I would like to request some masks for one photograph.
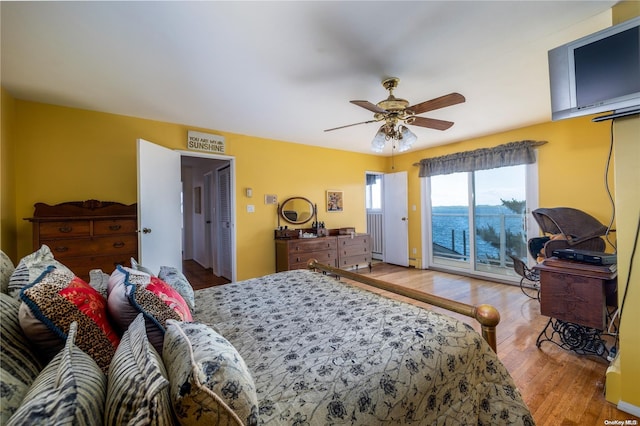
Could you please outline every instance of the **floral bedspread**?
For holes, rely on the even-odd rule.
[[[479,424],[486,425],[535,423],[506,369],[480,335],[469,326],[453,318],[405,303],[379,296],[322,274],[304,270],[295,270],[196,291],[196,320],[209,324],[233,344],[244,359],[255,381],[259,403],[260,425],[386,425],[409,424],[440,425]]]

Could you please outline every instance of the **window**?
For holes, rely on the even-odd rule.
[[[428,177],[426,187],[428,239],[428,245],[431,249],[427,260],[428,264],[452,271],[461,270],[486,276],[514,276],[513,266],[509,254],[526,259],[527,232],[526,215],[528,208],[535,208],[536,197],[527,198],[527,175],[530,169],[535,169],[535,164],[495,168],[491,169],[439,175]]]
[[[375,210],[380,212],[382,209],[382,184],[383,174],[369,174],[369,172],[366,176],[366,207],[367,211]]]

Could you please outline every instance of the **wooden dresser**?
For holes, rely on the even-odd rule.
[[[104,202],[96,200],[69,202],[53,205],[36,203],[33,217],[27,218],[33,225],[33,244],[34,252],[44,244],[48,246],[57,260],[69,268],[79,277],[88,280],[90,269],[101,269],[109,275],[118,264],[130,267],[130,257],[138,258],[137,204],[127,205],[114,202]]]
[[[307,268],[307,264],[310,259],[315,259],[319,262],[330,266],[344,268],[366,264],[371,267],[371,241],[368,234],[355,234],[354,236],[348,235],[333,235],[315,238],[276,239],[276,272],[297,269]]]

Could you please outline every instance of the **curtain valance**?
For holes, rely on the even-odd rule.
[[[471,151],[462,152],[431,158],[426,158],[415,164],[420,167],[419,177],[427,177],[437,175],[492,169],[494,168],[534,163],[536,158],[534,149],[539,146],[548,142],[544,141],[538,141],[526,140],[507,143],[491,148],[483,148]]]

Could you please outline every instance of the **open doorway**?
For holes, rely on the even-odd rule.
[[[181,159],[183,234],[183,271],[194,287],[198,288],[227,283],[233,280],[233,253],[231,233],[233,213],[231,199],[231,180],[230,175],[231,163],[230,159],[183,155]]]

